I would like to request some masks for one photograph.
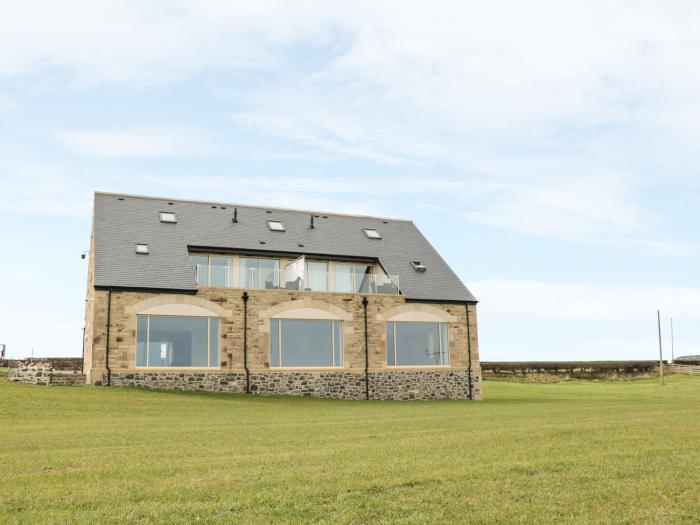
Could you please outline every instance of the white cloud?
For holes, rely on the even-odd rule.
[[[478,307],[480,356],[482,360],[577,360],[658,359],[657,308],[662,312],[662,336],[665,358],[670,358],[669,316],[674,318],[676,356],[694,354],[700,349],[700,288],[656,286],[622,286],[515,280],[489,279],[470,283],[470,288],[480,300]]]
[[[693,116],[700,113],[700,35],[693,24],[699,12],[696,3],[677,1],[662,5],[652,2],[458,2],[404,3],[399,10],[393,1],[334,3],[322,2],[267,2],[177,1],[160,3],[126,2],[42,2],[34,0],[7,6],[0,21],[0,76],[14,79],[19,86],[47,72],[91,86],[107,83],[130,87],[173,81],[206,72],[253,73],[250,87],[238,87],[221,110],[247,131],[304,146],[309,154],[320,152],[392,166],[407,165],[437,172],[443,167],[464,173],[470,188],[449,194],[460,199],[464,218],[521,233],[603,241],[627,239],[655,250],[687,251],[683,242],[672,239],[660,243],[655,237],[650,214],[639,203],[639,190],[650,186],[645,160],[698,162]],[[131,157],[208,153],[209,142],[190,130],[135,128],[119,130],[68,130],[61,135],[65,144],[82,155]],[[671,170],[666,180],[679,180]]]
[[[489,279],[470,283],[470,287],[480,300],[480,307],[487,315],[513,315],[551,319],[572,319],[606,321],[639,320],[645,318],[653,319],[658,308],[667,314],[694,320],[696,322],[700,321],[700,288],[652,286],[621,286],[514,280]]]
[[[194,130],[180,128],[176,127],[143,127],[113,131],[63,131],[59,133],[59,140],[73,152],[80,155],[102,157],[143,157],[196,155],[211,152],[213,148],[211,141],[206,138],[206,133]]]
[[[74,170],[61,165],[33,163],[16,166],[5,166],[0,181],[0,210],[5,212],[82,217],[89,215],[92,203],[92,196],[89,181]]]

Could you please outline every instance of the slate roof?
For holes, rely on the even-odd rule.
[[[379,261],[390,275],[399,274],[401,294],[412,300],[472,302],[476,299],[425,238],[411,221],[229,204],[212,203],[96,192],[94,203],[94,255],[95,287],[159,289],[194,291],[196,287],[189,251],[190,247],[241,250],[335,257],[353,257]],[[176,213],[177,224],[160,223],[159,211]],[[266,220],[280,220],[286,228],[285,232],[269,231]],[[362,228],[375,228],[382,236],[381,240],[368,239]],[[135,243],[148,243],[149,255],[135,254]],[[410,261],[419,261],[428,267],[424,274],[414,270]],[[238,208],[238,223],[232,223],[234,208]],[[315,229],[310,229],[310,216],[314,213]]]

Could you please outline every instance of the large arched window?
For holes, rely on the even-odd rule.
[[[274,368],[309,368],[320,367],[339,368],[343,367],[343,347],[344,321],[352,318],[351,314],[322,302],[311,300],[298,300],[278,305],[265,312],[261,313],[261,317],[266,317],[269,324],[269,367]]]
[[[220,356],[220,315],[227,312],[217,305],[201,298],[181,296],[153,298],[134,305],[131,309],[136,319],[136,348],[135,363],[136,367],[156,368],[218,368]]]
[[[410,366],[449,366],[449,339],[448,322],[455,321],[454,317],[440,309],[429,305],[403,305],[389,312],[386,318],[386,346],[387,366],[391,367]]]

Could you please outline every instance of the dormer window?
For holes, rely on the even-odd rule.
[[[381,239],[382,237],[379,232],[375,229],[364,228],[363,231],[367,237],[367,238],[372,239]]]
[[[267,223],[268,227],[271,231],[275,231],[284,232],[285,228],[281,221],[268,220]]]
[[[427,268],[426,266],[419,261],[412,261],[411,264],[415,271],[420,272],[426,272]]]
[[[175,223],[177,222],[175,213],[171,212],[159,212],[159,214],[160,222],[167,223]]]
[[[149,249],[148,244],[142,243],[137,243],[136,246],[136,253],[139,254],[147,254],[149,253]]]

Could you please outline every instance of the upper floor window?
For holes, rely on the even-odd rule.
[[[270,323],[270,367],[343,367],[342,321],[326,320],[272,319]]]
[[[362,293],[370,293],[372,280],[372,265],[366,264],[334,263],[334,281],[335,291],[349,293],[357,292]]]
[[[328,280],[329,276],[328,271],[328,263],[320,261],[306,261],[305,276],[305,289],[315,291],[328,291]]]
[[[256,258],[240,257],[239,282],[240,288],[256,288],[277,289],[279,286],[279,267],[280,261],[276,259]]]
[[[137,315],[137,334],[136,367],[219,367],[220,320],[215,317],[200,317]]]
[[[444,366],[449,365],[448,338],[448,328],[447,323],[431,322],[387,322],[386,326],[387,366]]]
[[[233,258],[229,256],[205,255],[192,255],[191,259],[195,270],[195,274],[197,285],[203,286],[222,287],[231,287],[233,284],[232,280]]]

